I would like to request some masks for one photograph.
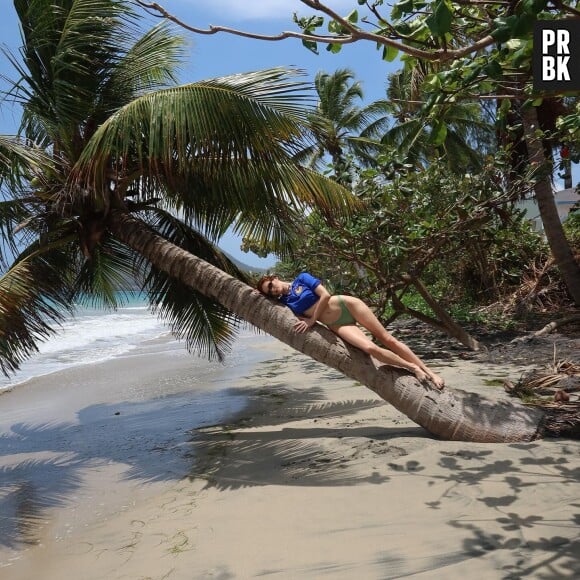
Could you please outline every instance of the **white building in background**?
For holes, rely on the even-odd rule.
[[[558,212],[561,221],[564,221],[575,204],[580,204],[580,195],[577,188],[570,188],[558,191],[554,193]],[[516,206],[525,210],[527,218],[533,222],[535,231],[543,231],[543,226],[538,207],[534,198],[517,202]]]

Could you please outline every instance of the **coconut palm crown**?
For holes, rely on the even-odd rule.
[[[311,118],[314,131],[315,143],[300,153],[300,159],[304,159],[311,167],[321,167],[321,163],[327,155],[331,160],[337,178],[341,177],[339,172],[347,166],[347,156],[356,157],[362,164],[367,164],[375,157],[380,145],[378,141],[386,129],[388,123],[386,106],[381,102],[361,105],[364,95],[361,83],[356,80],[355,73],[349,69],[337,69],[334,73],[318,72],[314,82],[318,98],[316,109]]]
[[[395,73],[389,75],[384,106],[393,119],[391,126],[383,135],[381,141],[384,146],[396,149],[400,156],[415,167],[421,167],[430,163],[434,158],[441,157],[445,158],[451,171],[460,173],[481,168],[485,157],[482,152],[491,147],[494,134],[492,124],[485,119],[480,105],[473,102],[454,102],[433,108],[429,114],[421,113],[423,103],[426,99],[425,84],[434,65],[419,63],[412,68],[406,67]]]
[[[168,275],[118,238],[107,223],[112,212],[130,214],[146,230],[242,279],[243,275],[215,245],[228,228],[241,235],[265,242],[282,254],[288,250],[305,207],[315,205],[330,211],[348,211],[351,203],[339,185],[299,166],[292,158],[308,142],[309,86],[297,77],[300,72],[278,68],[177,86],[177,72],[184,58],[184,42],[165,23],[143,32],[139,18],[127,2],[116,0],[14,0],[20,21],[23,45],[18,56],[5,52],[19,75],[7,93],[23,110],[20,139],[0,137],[0,370],[11,373],[57,327],[63,316],[83,301],[114,308],[120,304],[119,291],[140,283],[151,305],[188,345],[211,357],[221,357],[232,340],[236,319],[226,308]]]

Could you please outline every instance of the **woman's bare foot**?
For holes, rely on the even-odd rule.
[[[430,379],[432,383],[433,382],[437,389],[441,390],[445,387],[445,383],[443,379],[436,374],[431,371],[430,370],[428,374]]]
[[[428,374],[419,367],[415,365],[413,369],[408,369],[414,374],[417,379],[421,382],[428,380],[430,378]]]

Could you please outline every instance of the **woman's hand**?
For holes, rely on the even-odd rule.
[[[316,319],[311,317],[299,317],[300,319],[294,326],[294,330],[299,333],[303,333],[310,329],[316,323]]]

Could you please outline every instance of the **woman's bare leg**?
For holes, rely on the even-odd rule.
[[[431,379],[430,375],[420,366],[415,363],[404,358],[389,350],[382,348],[371,341],[363,332],[360,328],[355,325],[346,325],[344,326],[329,326],[331,330],[346,342],[357,347],[378,360],[383,363],[405,369],[413,373],[420,380]]]
[[[367,305],[359,299],[351,297],[344,297],[345,302],[349,310],[357,322],[366,329],[389,350],[404,360],[412,363],[422,369],[433,382],[437,388],[441,389],[444,385],[444,380],[435,373],[406,345],[395,338],[385,329],[377,318]]]

